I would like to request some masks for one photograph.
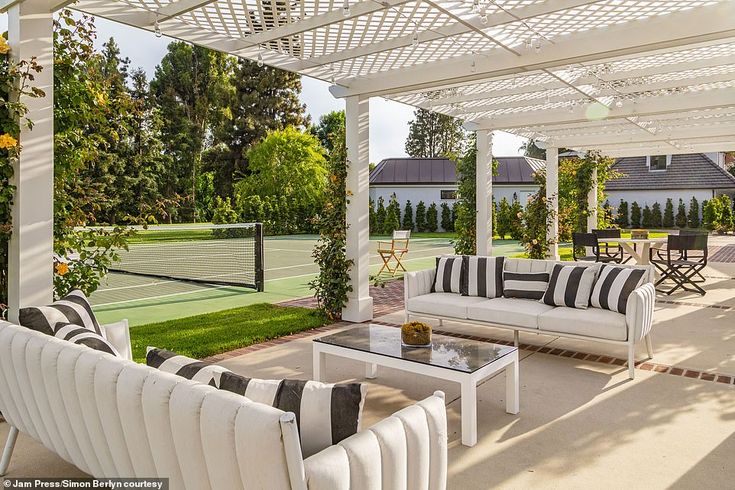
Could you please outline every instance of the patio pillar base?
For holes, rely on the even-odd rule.
[[[369,296],[368,297],[356,298],[349,298],[347,306],[342,311],[342,319],[349,322],[358,323],[373,320],[373,298]]]

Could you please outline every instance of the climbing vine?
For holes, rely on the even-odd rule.
[[[12,60],[10,47],[5,37],[0,36],[0,313],[5,311],[7,300],[7,278],[8,244],[12,230],[12,221],[11,210],[15,194],[15,187],[12,183],[14,163],[21,153],[20,132],[23,127],[32,128],[32,122],[26,118],[28,109],[22,101],[23,97],[41,97],[45,94],[39,88],[29,85],[34,79],[34,75],[42,70],[34,57],[29,60]]]

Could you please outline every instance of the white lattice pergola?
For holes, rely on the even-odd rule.
[[[372,317],[372,304],[368,291],[368,100],[376,95],[464,119],[466,128],[478,132],[478,170],[478,254],[489,253],[491,244],[489,198],[492,184],[489,170],[492,157],[491,130],[504,130],[536,140],[547,149],[547,191],[554,207],[557,182],[558,148],[595,149],[611,156],[623,156],[735,150],[735,0],[339,0],[83,0],[69,5],[74,9],[331,82],[333,95],[346,99],[348,148],[350,163],[348,187],[353,194],[348,210],[348,254],[355,262],[350,300],[344,318],[361,322]],[[50,271],[34,272],[30,265],[39,263],[22,243],[41,242],[44,262],[50,261],[50,207],[44,202],[42,215],[25,218],[23,211],[34,194],[51,191],[47,174],[33,174],[50,167],[49,152],[25,151],[18,167],[19,192],[11,274],[14,304],[36,302],[50,295]],[[0,5],[10,13],[10,35],[16,56],[37,55],[42,63],[50,64],[52,11],[70,3],[57,0],[1,0]],[[31,101],[31,118],[38,122],[50,116],[48,101]],[[50,145],[49,127],[40,126],[23,139],[27,150],[29,137]],[[48,91],[51,85],[47,70],[38,82]],[[557,236],[555,224],[548,233]]]

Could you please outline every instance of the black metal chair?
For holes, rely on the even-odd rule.
[[[706,267],[708,260],[708,233],[689,233],[677,235],[669,235],[667,239],[667,247],[665,251],[658,251],[651,261],[662,275],[656,282],[656,287],[668,280],[674,281],[674,287],[667,291],[662,291],[669,295],[680,289],[705,295],[706,291],[698,284],[704,281],[702,270]]]
[[[600,255],[610,259],[611,262],[624,263],[630,260],[630,256],[626,258],[621,244],[613,245],[603,241],[600,245]],[[597,236],[599,244],[600,239],[617,238],[621,238],[621,233],[620,229],[614,228],[608,229],[593,229],[593,233]]]
[[[600,247],[597,235],[593,233],[573,233],[573,259],[576,261],[587,261],[602,262],[606,263],[611,262],[620,263],[620,257],[617,258],[608,256],[600,253]],[[584,255],[577,255],[578,250],[585,250]],[[587,255],[587,248],[591,249],[592,255]]]

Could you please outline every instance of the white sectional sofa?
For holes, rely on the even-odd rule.
[[[405,308],[406,322],[412,317],[434,318],[440,321],[451,320],[477,325],[513,330],[516,346],[521,331],[617,344],[626,345],[628,350],[629,378],[634,379],[635,346],[641,339],[645,341],[649,357],[653,356],[651,330],[655,300],[654,269],[650,266],[623,265],[618,267],[642,268],[646,270],[644,283],[629,295],[625,314],[598,308],[581,309],[549,306],[537,300],[500,297],[490,299],[476,296],[463,296],[459,294],[432,292],[436,271],[432,269],[407,273],[404,280]],[[575,263],[546,260],[515,259],[505,259],[504,271],[520,273],[551,272],[556,264],[571,265]]]
[[[312,456],[303,461],[294,415],[222,390],[21,327],[0,320],[0,410],[12,428],[0,463],[0,476],[6,471],[19,430],[83,471],[96,477],[124,477],[169,478],[171,489],[217,490],[244,489],[335,489],[364,488],[444,490],[447,483],[447,427],[443,394],[439,392]],[[130,352],[127,324],[120,324],[115,332],[106,330],[106,335],[120,352]]]

